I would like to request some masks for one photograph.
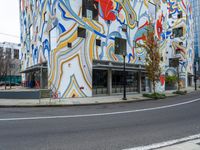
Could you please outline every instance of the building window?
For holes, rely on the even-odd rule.
[[[14,69],[16,67],[15,64],[11,64],[8,66],[12,69]]]
[[[18,49],[14,49],[14,59],[19,59],[19,50]]]
[[[167,17],[172,18],[172,14],[168,14],[170,15]]]
[[[29,29],[29,33],[30,35],[29,34],[30,41],[31,41],[33,34],[33,25],[30,25]]]
[[[0,53],[2,56],[3,52],[3,47],[0,47]]]
[[[86,29],[84,28],[78,27],[77,36],[82,38],[86,38]]]
[[[67,43],[68,47],[68,48],[72,48],[72,43]]]
[[[116,70],[112,71],[112,93],[122,93],[123,91],[124,80],[123,77],[124,74],[123,71],[119,71]],[[127,92],[138,92],[138,84],[139,86],[138,73],[136,72],[130,71],[126,71],[126,88]]]
[[[123,32],[127,32],[127,25],[125,24],[122,25],[122,30]]]
[[[179,42],[179,45],[182,46],[183,46],[183,42]]]
[[[108,71],[106,70],[100,70],[94,69],[93,72],[93,95],[103,94],[107,94],[108,92],[107,85],[108,81],[107,83],[108,79]]]
[[[83,0],[82,9],[82,16],[90,19],[97,20],[98,20],[98,2],[97,2],[94,0]]]
[[[173,36],[174,38],[178,37],[182,37],[183,35],[183,27],[181,27],[173,29]]]
[[[178,17],[177,15],[178,19],[182,18],[182,12],[179,12]]]
[[[10,59],[11,59],[11,48],[6,48],[6,57]]]
[[[50,29],[50,44],[51,50],[54,50],[57,46],[58,32],[57,26],[56,28],[55,26],[51,31]]]
[[[127,45],[126,39],[116,37],[115,40],[115,54],[120,55],[126,55],[126,43]]]
[[[36,32],[38,35],[38,25],[36,28]]]
[[[96,39],[96,46],[101,46],[101,40],[100,39]]]

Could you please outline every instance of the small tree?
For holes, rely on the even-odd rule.
[[[149,24],[146,29],[147,31],[145,35],[143,36],[145,37],[142,43],[137,43],[138,46],[145,49],[146,51],[146,61],[145,66],[148,76],[149,80],[151,81],[153,86],[153,91],[155,95],[156,91],[156,83],[160,80],[161,70],[160,66],[161,58],[159,51],[159,44],[158,40],[155,36],[155,32],[152,23],[149,23]]]
[[[5,81],[4,85],[5,83],[5,90],[6,88],[6,83],[7,85],[6,80],[6,79],[8,75],[8,72],[12,71],[11,70],[10,65],[12,60],[11,59],[11,51],[5,51],[7,52],[1,51],[0,52],[0,67],[1,65],[0,70],[0,80],[4,80]]]

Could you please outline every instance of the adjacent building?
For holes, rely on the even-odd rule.
[[[177,1],[175,0],[166,0],[162,1],[158,0],[139,0],[135,1],[109,0],[20,0],[21,39],[22,57],[22,63],[23,81],[27,83],[33,87],[46,88],[52,89],[53,93],[58,93],[62,98],[69,97],[85,97],[103,94],[111,95],[117,93],[122,93],[123,81],[123,54],[126,59],[127,92],[141,92],[150,90],[150,85],[144,68],[146,54],[145,50],[136,46],[136,43],[144,40],[147,31],[147,27],[150,22],[154,23],[156,33],[156,37],[160,42],[160,51],[162,58],[162,73],[160,81],[157,85],[157,91],[165,91],[165,76],[175,74],[177,70],[169,65],[169,58],[179,58],[179,70],[181,75],[182,87],[186,87],[193,72],[193,61],[194,56],[193,47],[193,27],[191,7],[188,0]],[[122,53],[123,49],[127,53]]]
[[[3,84],[5,83],[5,81],[14,85],[21,85],[21,72],[20,74],[21,68],[21,58],[20,54],[21,52],[21,48],[20,44],[13,43],[7,42],[2,42],[4,43],[0,43],[0,54],[8,54],[6,55],[9,57],[5,58],[9,60],[7,60],[8,66],[6,78],[5,76],[1,77],[0,75],[0,83]],[[3,55],[1,56],[5,57]]]
[[[197,71],[197,75],[200,76],[200,67],[199,69],[200,63],[200,58],[199,60],[200,56],[200,30],[199,26],[200,22],[200,0],[191,0],[192,7],[194,14],[193,12],[194,28],[194,43],[195,59],[196,67],[198,67]]]
[[[194,14],[193,12],[194,26],[194,44],[195,56],[196,58],[200,57],[200,48],[199,50],[200,46],[200,30],[199,26],[200,20],[200,0],[191,0],[192,7]]]

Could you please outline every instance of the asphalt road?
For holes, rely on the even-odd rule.
[[[87,106],[67,107],[28,108],[0,108],[0,150],[117,150],[156,143],[181,138],[200,133],[200,100],[187,103],[195,99],[200,98],[200,91],[183,96],[174,97],[163,100],[132,103]]]

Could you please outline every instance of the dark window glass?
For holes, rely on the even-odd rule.
[[[11,58],[11,48],[6,48],[6,54],[7,58]]]
[[[116,37],[115,40],[115,54],[121,55],[125,55],[124,54],[126,55],[126,41],[125,39],[119,38]]]
[[[0,47],[0,54],[3,54],[3,47]]]
[[[123,92],[124,78],[123,71],[113,71],[112,74],[112,92],[115,93],[121,93]],[[131,71],[127,71],[126,74],[126,88],[127,92],[138,92],[138,73],[136,72]]]
[[[97,46],[101,46],[101,40],[100,39],[96,39],[96,44]]]
[[[100,70],[94,69],[93,72],[93,93],[94,95],[99,94],[106,94],[108,93],[107,88],[107,81],[108,71],[106,70]]]
[[[78,37],[85,38],[86,38],[86,29],[79,27],[78,28]]]
[[[183,27],[181,27],[173,29],[173,36],[176,37],[182,37],[183,35]]]
[[[127,25],[125,24],[122,25],[122,30],[123,32],[127,32]]]
[[[182,18],[182,12],[179,12],[178,17],[178,19]]]
[[[68,48],[72,48],[72,43],[68,43],[67,46],[68,44]]]
[[[14,49],[14,59],[19,59],[19,50],[18,49]]]
[[[94,0],[83,0],[82,9],[82,16],[85,17],[95,20],[98,20],[98,2],[97,2]]]

